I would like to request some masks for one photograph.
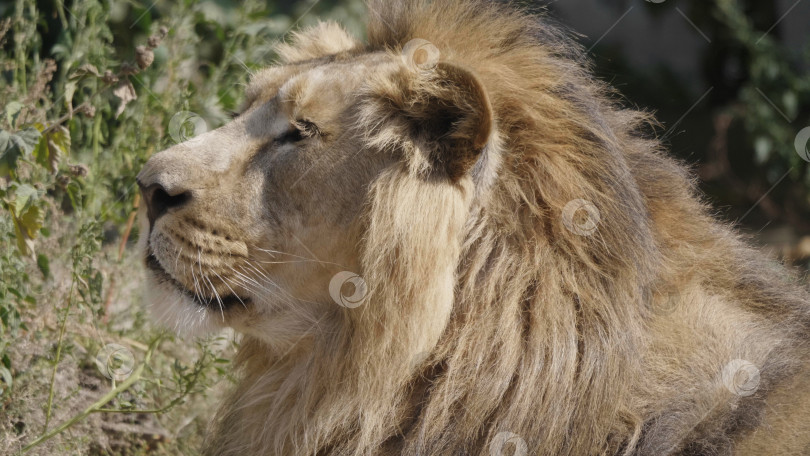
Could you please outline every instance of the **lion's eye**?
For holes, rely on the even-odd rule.
[[[289,130],[280,136],[276,138],[276,142],[281,144],[292,143],[300,141],[304,138],[301,131],[297,128],[294,127]]]
[[[302,137],[307,137],[320,136],[321,132],[317,125],[313,122],[308,120],[298,120],[292,123],[301,133]]]
[[[321,132],[317,126],[317,125],[310,121],[306,120],[297,120],[291,123],[291,129],[286,132],[276,139],[276,142],[283,143],[290,143],[302,141],[307,138],[321,135]]]

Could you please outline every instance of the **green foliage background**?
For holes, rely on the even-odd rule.
[[[219,393],[229,381],[225,360],[234,347],[228,335],[199,342],[179,341],[149,325],[145,305],[140,299],[141,268],[134,247],[138,224],[131,224],[137,198],[135,176],[150,155],[177,142],[168,128],[176,114],[190,111],[200,116],[209,130],[224,124],[239,104],[250,72],[273,61],[273,46],[290,30],[326,17],[339,20],[360,34],[364,15],[363,2],[298,2],[275,6],[261,1],[231,2],[194,1],[154,2],[79,0],[71,2],[18,0],[0,5],[0,115],[0,384],[0,454],[195,454]],[[106,378],[96,359],[103,346],[113,343],[127,347],[119,359],[102,359],[113,370],[134,361],[128,380]],[[151,50],[152,63],[142,70],[138,63]],[[187,122],[175,136],[191,134]],[[109,396],[110,402],[93,402]]]
[[[166,2],[102,0],[48,1],[17,0],[0,4],[0,211],[0,454],[195,454],[216,400],[229,380],[226,360],[234,345],[229,335],[194,343],[176,340],[150,325],[138,290],[141,268],[133,245],[138,233],[132,219],[137,201],[134,177],[151,154],[175,143],[169,127],[178,112],[198,113],[210,130],[224,124],[239,104],[250,71],[273,61],[273,46],[291,30],[328,17],[339,21],[360,37],[366,10],[362,0],[277,2],[250,0],[243,2],[185,0]],[[774,39],[756,45],[761,33],[742,0],[716,0],[692,4],[701,25],[711,28],[717,41],[745,53],[747,81],[694,120],[710,126],[722,115],[733,125],[730,141],[741,144],[734,171],[722,168],[717,183],[706,188],[721,205],[746,208],[782,175],[786,183],[770,196],[772,208],[783,223],[792,223],[805,233],[809,203],[810,171],[793,146],[797,125],[810,125],[810,84],[795,56]],[[655,95],[663,90],[677,91],[683,84],[622,65],[618,54],[616,67],[596,69],[604,77],[617,73],[627,75],[627,97],[639,106],[663,107],[663,114],[685,111],[682,106],[669,107]],[[128,380],[107,379],[96,365],[98,351],[111,342],[127,346],[134,365]],[[788,126],[756,90],[774,98],[794,122]],[[693,137],[695,149],[710,149],[715,131]],[[736,187],[726,179],[760,182],[748,196],[748,186]],[[150,52],[154,60],[142,70],[139,65]],[[700,164],[710,165],[711,155],[699,156]],[[810,53],[801,54],[806,69]],[[695,98],[684,92],[687,105]]]

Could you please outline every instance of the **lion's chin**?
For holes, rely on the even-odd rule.
[[[242,308],[246,308],[250,302],[249,298],[232,295],[213,297],[207,300],[203,300],[196,294],[188,290],[161,267],[156,257],[151,252],[147,252],[146,261],[147,270],[146,291],[146,299],[153,318],[160,325],[174,330],[178,335],[194,337],[203,335],[230,326],[231,315]]]
[[[219,314],[213,316],[211,309],[198,305],[182,291],[158,278],[152,273],[147,273],[145,297],[152,319],[159,325],[172,330],[177,334],[181,336],[195,337],[204,335],[220,329],[225,326],[222,321]]]

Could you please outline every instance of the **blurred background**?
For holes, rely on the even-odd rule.
[[[596,75],[619,89],[629,105],[654,111],[663,127],[661,136],[673,154],[693,166],[704,190],[721,217],[738,224],[770,250],[788,260],[807,265],[810,240],[803,237],[810,233],[810,179],[806,137],[800,133],[810,122],[810,2],[798,1],[713,0],[707,1],[558,0],[548,4],[549,14],[581,36],[580,41],[590,53]]]
[[[366,7],[362,0],[228,1],[7,0],[0,3],[0,403],[0,454],[195,454],[215,404],[231,380],[228,360],[237,342],[228,332],[197,341],[179,340],[151,326],[139,289],[143,271],[134,244],[138,234],[134,216],[139,201],[133,178],[151,154],[192,136],[224,124],[239,106],[250,71],[273,63],[273,46],[294,30],[327,19],[337,20],[358,37],[364,35]],[[595,74],[618,89],[625,105],[655,112],[662,125],[657,132],[672,153],[691,166],[718,216],[739,227],[772,256],[805,272],[810,265],[810,28],[810,0],[551,0],[519,2],[566,28],[588,54]]]

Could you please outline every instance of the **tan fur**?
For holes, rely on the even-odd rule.
[[[763,258],[710,213],[697,194],[692,178],[647,135],[648,115],[620,108],[609,89],[592,78],[582,60],[583,51],[545,21],[501,4],[455,0],[411,0],[370,4],[369,44],[361,44],[330,23],[300,33],[281,49],[282,64],[254,75],[243,114],[230,124],[154,156],[138,178],[144,190],[159,185],[170,195],[191,195],[145,227],[144,245],[157,262],[155,312],[171,324],[207,329],[230,325],[244,334],[238,358],[239,384],[216,418],[206,455],[373,455],[808,454],[810,299],[789,271]],[[369,287],[363,303],[354,309],[337,305],[328,290],[331,277],[343,270],[359,273]],[[436,65],[415,65],[401,55],[405,44],[416,38],[430,41],[442,55]],[[292,145],[276,140],[292,129],[317,124]],[[249,302],[219,308],[216,294],[240,296]],[[568,209],[577,201],[586,201],[597,214]]]

